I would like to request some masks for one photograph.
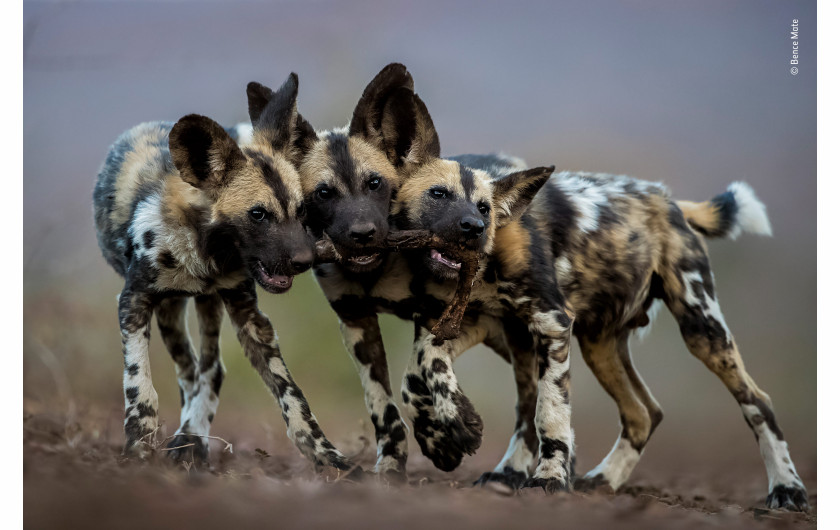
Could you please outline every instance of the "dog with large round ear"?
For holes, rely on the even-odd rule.
[[[207,117],[194,114],[181,118],[173,127],[169,135],[169,145],[171,157],[183,180],[214,198],[218,195],[219,190],[229,182],[235,172],[246,165],[246,158],[236,143],[220,124]]]
[[[414,92],[414,80],[403,64],[393,63],[388,65],[368,84],[354,111],[348,132],[351,137],[360,137],[385,153],[391,163],[401,172],[423,162],[440,156],[440,147],[438,137],[431,118],[424,103]]]
[[[383,68],[367,85],[353,112],[348,132],[352,136],[360,136],[376,147],[381,148],[383,144],[382,131],[383,110],[396,89],[406,89],[409,93],[414,94],[414,83],[411,75],[403,64],[397,63],[391,63]]]
[[[246,88],[249,115],[254,131],[254,141],[266,144],[297,166],[317,139],[317,135],[311,124],[300,115],[297,108],[297,101],[299,82],[297,74],[293,72],[276,92],[257,82],[250,82]]]

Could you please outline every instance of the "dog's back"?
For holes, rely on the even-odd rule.
[[[161,189],[167,176],[177,172],[169,153],[168,135],[174,123],[168,122],[148,122],[136,126],[122,134],[111,147],[99,173],[93,195],[95,224],[98,241],[105,260],[120,274],[124,276],[131,250],[128,233],[136,207],[142,199]]]

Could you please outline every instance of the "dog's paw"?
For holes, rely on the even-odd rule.
[[[599,490],[597,491],[615,492],[603,474],[599,473],[593,476],[587,475],[575,479],[574,484],[574,490],[583,492]]]
[[[766,506],[771,509],[783,509],[793,511],[807,511],[809,507],[807,492],[802,486],[797,484],[785,485],[780,484],[775,486],[766,499]]]
[[[546,493],[550,494],[562,492],[569,492],[570,490],[568,482],[564,480],[553,478],[544,478],[532,477],[525,480],[522,485],[522,489],[531,488],[542,488]]]
[[[483,421],[467,397],[459,392],[452,396],[458,414],[453,418],[445,419],[441,422],[445,430],[445,438],[441,441],[453,446],[453,450],[458,450],[465,454],[473,454],[481,446],[483,431]]]
[[[523,484],[527,478],[527,474],[521,471],[517,471],[509,467],[505,467],[502,472],[491,471],[483,473],[475,482],[474,485],[483,487],[488,486],[498,491],[498,485],[513,491],[519,489]]]
[[[165,453],[168,458],[177,463],[183,462],[206,463],[209,457],[209,444],[201,437],[186,433],[182,433],[175,436],[166,446]]]

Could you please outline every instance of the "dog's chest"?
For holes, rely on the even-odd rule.
[[[160,198],[153,195],[138,205],[129,231],[129,235],[136,263],[148,269],[150,279],[154,279],[152,287],[159,291],[179,291],[193,293],[204,293],[218,289],[234,288],[247,278],[245,271],[237,271],[231,274],[219,275],[216,265],[210,260],[204,258],[199,249],[198,235],[192,227],[166,220],[161,214]]]

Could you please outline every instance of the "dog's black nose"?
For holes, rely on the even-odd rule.
[[[358,244],[364,244],[371,241],[376,232],[376,228],[373,223],[365,223],[367,224],[355,225],[350,229],[350,234],[353,240]]]
[[[304,251],[300,251],[294,254],[291,259],[291,265],[295,273],[297,274],[307,271],[312,265],[314,260],[314,256],[311,250]]]
[[[485,226],[484,222],[476,217],[472,216],[466,216],[461,219],[460,224],[463,234],[468,238],[475,238],[480,236],[484,232]]]

